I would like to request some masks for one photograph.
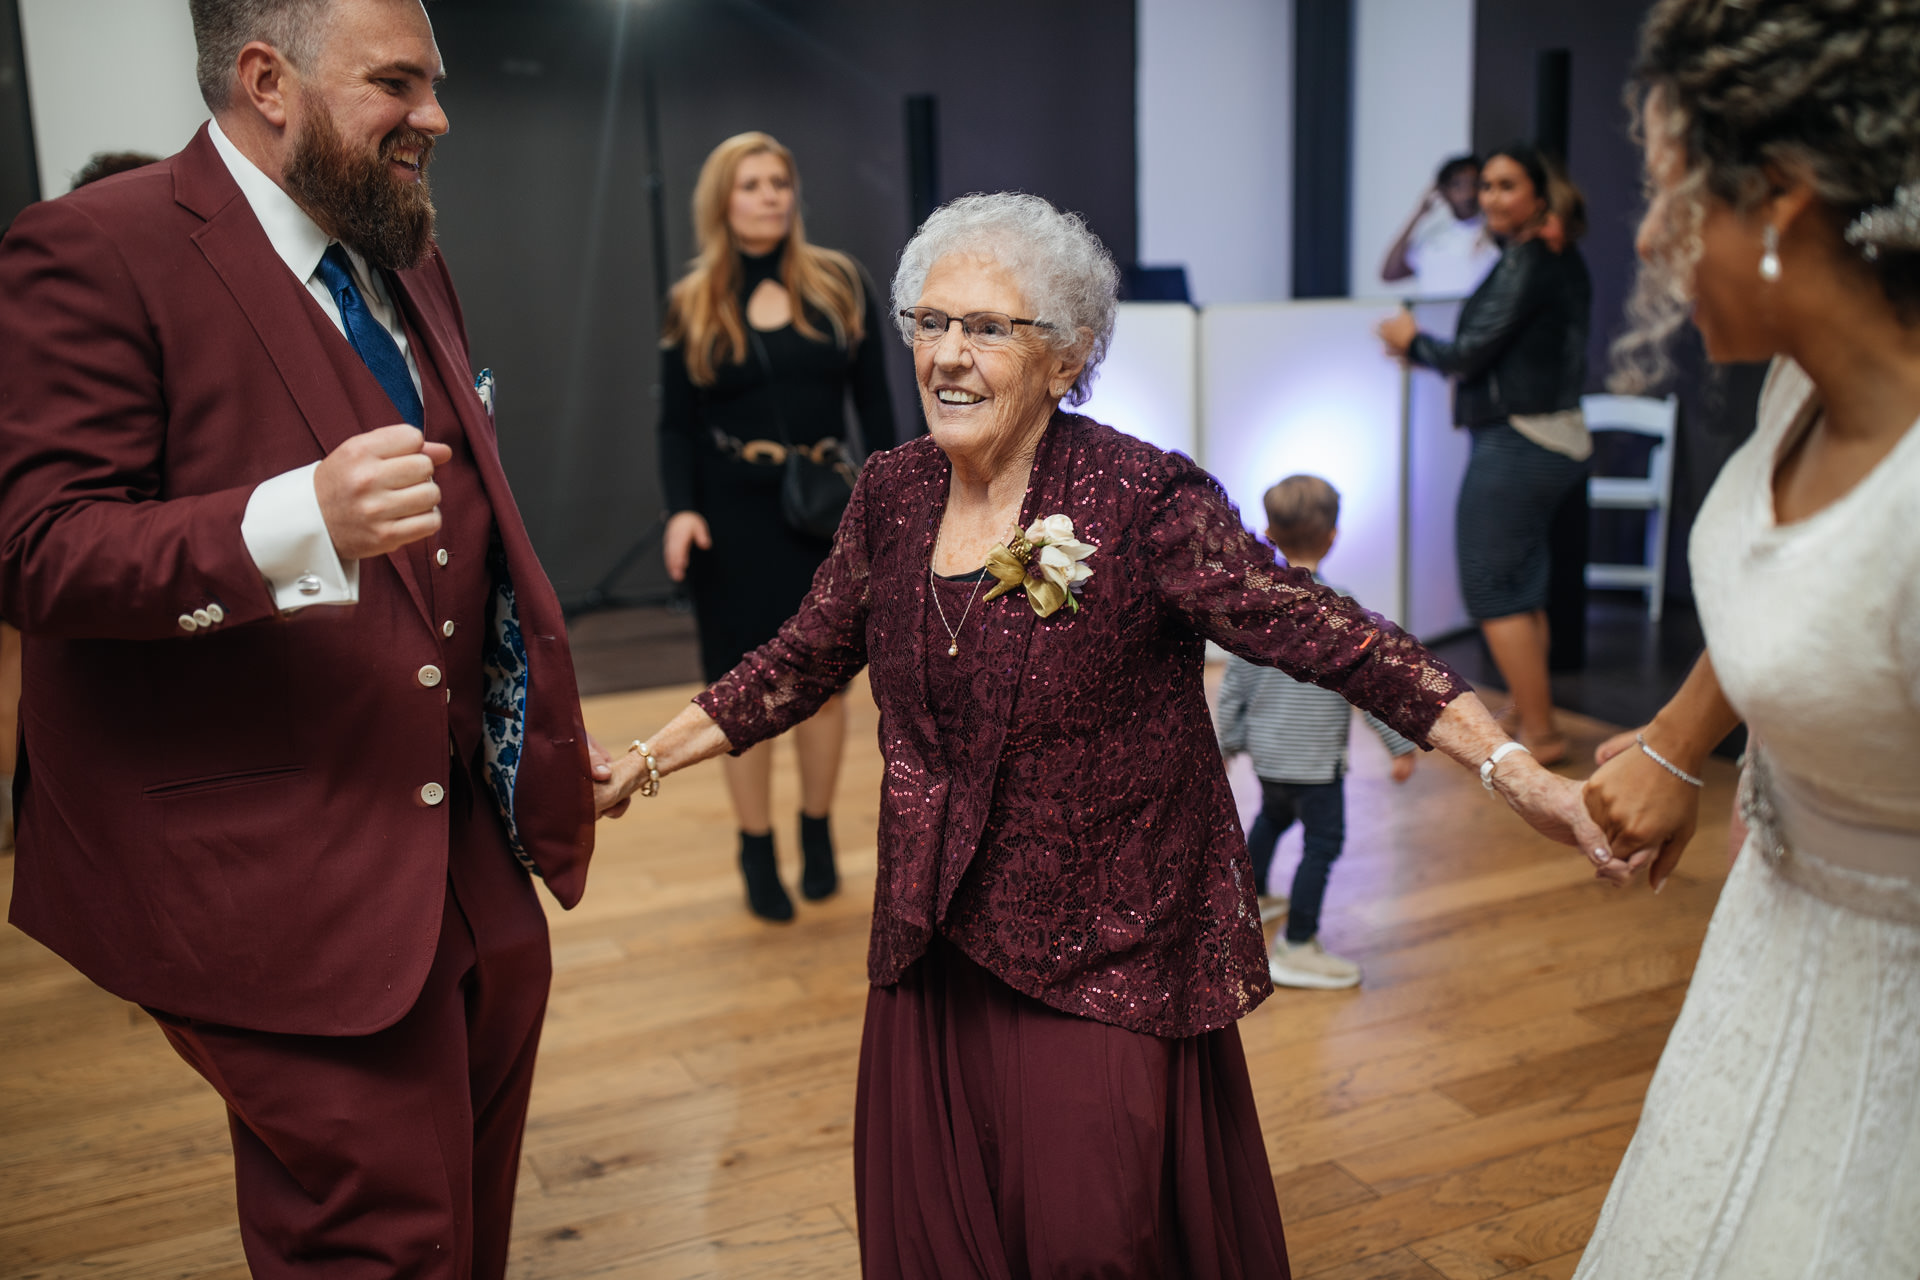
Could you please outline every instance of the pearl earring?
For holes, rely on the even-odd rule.
[[[1782,271],[1779,251],[1779,241],[1777,228],[1770,224],[1763,231],[1763,253],[1759,265],[1759,274],[1764,281],[1771,283],[1779,281]]]

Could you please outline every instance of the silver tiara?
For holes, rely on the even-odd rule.
[[[1905,183],[1897,189],[1892,202],[1867,209],[1850,224],[1844,233],[1846,241],[1855,246],[1868,261],[1876,260],[1882,248],[1907,251],[1920,250],[1920,181]]]

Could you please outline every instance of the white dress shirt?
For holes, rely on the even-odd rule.
[[[1442,298],[1467,296],[1473,292],[1500,258],[1500,249],[1484,232],[1483,218],[1478,214],[1465,220],[1457,219],[1446,202],[1440,200],[1416,228],[1404,257],[1416,276],[1418,296]]]
[[[321,512],[314,485],[315,462],[260,483],[251,496],[240,528],[244,543],[283,612],[318,604],[353,603],[358,597],[358,561],[340,561]],[[209,136],[278,255],[344,336],[346,331],[336,301],[317,273],[322,257],[333,242],[274,180],[265,174],[227,138],[216,120],[209,123]],[[393,336],[418,393],[421,389],[421,375],[381,273],[371,271],[361,255],[347,248],[353,275],[371,314]]]

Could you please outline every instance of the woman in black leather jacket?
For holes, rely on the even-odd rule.
[[[1464,602],[1485,636],[1520,718],[1520,737],[1544,764],[1565,758],[1568,743],[1554,728],[1547,663],[1548,535],[1553,514],[1575,486],[1585,482],[1590,445],[1580,411],[1591,310],[1591,284],[1583,259],[1570,242],[1557,253],[1540,234],[1549,213],[1549,176],[1545,163],[1531,147],[1515,145],[1493,153],[1482,169],[1481,202],[1488,230],[1506,243],[1501,260],[1464,305],[1452,342],[1419,332],[1411,313],[1402,310],[1377,330],[1391,353],[1454,379],[1454,422],[1473,431],[1472,455],[1456,509],[1456,549]]]

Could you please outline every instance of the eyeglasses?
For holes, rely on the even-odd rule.
[[[1014,336],[1014,326],[1027,326],[1048,329],[1055,327],[1046,321],[1016,318],[999,312],[979,311],[960,316],[951,316],[942,310],[926,307],[914,307],[901,310],[898,314],[905,323],[904,327],[915,343],[934,343],[940,341],[957,320],[964,336],[976,346],[989,347],[1003,344]]]

